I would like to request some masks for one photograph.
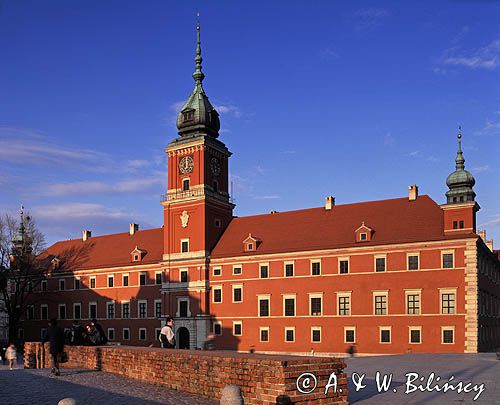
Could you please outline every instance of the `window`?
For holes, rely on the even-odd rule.
[[[184,179],[182,182],[182,190],[185,191],[189,191],[190,187],[190,180],[188,179]]]
[[[442,267],[445,268],[453,268],[454,266],[454,254],[451,252],[443,252],[442,255]]]
[[[242,322],[240,321],[234,321],[233,324],[233,335],[236,336],[241,336],[242,334]]]
[[[293,277],[294,273],[294,263],[292,262],[290,263],[285,263],[285,277]]]
[[[182,239],[181,242],[181,253],[185,253],[189,252],[189,239]]]
[[[129,286],[129,276],[128,274],[124,274],[122,277],[122,285],[125,286]]]
[[[155,284],[160,285],[162,284],[162,274],[161,272],[157,272],[156,274],[155,272]]]
[[[459,222],[459,229],[464,229],[464,222],[465,221],[461,220]]]
[[[180,272],[180,282],[186,283],[187,281],[188,283],[188,270],[186,269],[181,269]]]
[[[138,317],[141,318],[146,318],[147,316],[147,301],[138,301]]]
[[[122,308],[122,318],[126,319],[130,318],[130,302],[122,302],[121,306]]]
[[[269,340],[269,327],[260,327],[260,342],[268,342]]]
[[[355,343],[356,339],[355,327],[344,327],[344,343]]]
[[[222,221],[219,219],[215,219],[215,227],[217,228],[221,228],[222,224]]]
[[[128,328],[123,328],[122,332],[123,340],[130,340],[130,329]]]
[[[47,282],[46,280],[42,280],[41,283],[41,291],[45,291],[43,292],[47,291]]]
[[[108,328],[107,330],[108,340],[115,340],[115,329],[113,328]]]
[[[110,288],[114,286],[114,277],[115,276],[112,275],[108,276],[108,287],[110,287]]]
[[[40,319],[43,320],[47,320],[48,318],[48,305],[44,304],[40,306]]]
[[[90,277],[90,288],[92,289],[96,288],[96,277]]]
[[[107,314],[107,319],[114,319],[115,317],[115,303],[113,302],[108,302],[107,304],[106,302]]]
[[[213,275],[216,276],[220,276],[222,272],[222,269],[219,267],[214,267],[213,270]]]
[[[415,254],[410,254],[407,256],[408,264],[408,270],[418,270],[419,268],[419,255]]]
[[[338,315],[343,316],[348,316],[351,314],[350,309],[350,293],[344,293],[342,294],[338,294]]]
[[[79,290],[80,288],[80,280],[76,278],[74,280],[74,288],[75,290]]]
[[[320,275],[321,273],[321,262],[319,261],[313,261],[315,262],[311,262],[311,275]]]
[[[237,265],[233,266],[233,275],[238,275],[242,274],[242,265]]]
[[[59,282],[59,290],[65,290],[65,281],[64,279],[60,279]]]
[[[34,318],[34,307],[33,305],[29,305],[28,307],[27,305],[27,311],[26,316],[27,320],[33,320]]]
[[[155,328],[155,339],[158,340],[159,340],[160,335],[161,331],[161,328]]]
[[[311,330],[311,342],[316,343],[320,343],[321,341],[321,327],[312,327]]]
[[[156,300],[154,301],[155,309],[155,317],[157,318],[161,318],[162,314],[162,303],[161,298],[160,300]]]
[[[417,315],[420,314],[420,292],[406,292],[406,298],[407,314]]]
[[[62,320],[66,319],[66,305],[64,304],[59,304],[58,308],[59,310],[59,319]]]
[[[194,112],[193,110],[189,110],[182,113],[183,115],[183,122],[192,121],[194,118]]]
[[[376,257],[375,260],[375,271],[378,272],[385,272],[386,270],[386,258],[384,257]]]
[[[445,344],[453,344],[454,342],[454,327],[451,327],[445,326],[441,328],[442,330],[442,343]]]
[[[451,291],[442,290],[440,296],[441,294],[441,313],[444,314],[454,314],[455,312],[456,304],[456,297],[455,290]]]
[[[247,250],[252,251],[253,249],[253,243],[248,243],[247,246]]]
[[[96,302],[93,302],[89,303],[89,317],[90,319],[94,319],[97,318],[97,304]]]
[[[221,303],[222,301],[222,287],[220,286],[214,286],[213,289],[213,293],[212,302],[215,303]]]
[[[409,330],[409,343],[416,344],[420,344],[421,342],[421,327],[410,327]]]
[[[389,327],[380,327],[380,343],[391,343],[391,328]]]
[[[286,327],[285,330],[285,342],[294,342],[295,340],[295,328],[293,327]]]
[[[81,304],[79,303],[74,303],[73,306],[73,319],[77,320],[80,319],[81,319]]]
[[[268,278],[269,276],[269,265],[267,264],[261,264],[260,267],[260,278]]]
[[[364,241],[367,240],[367,233],[360,233],[360,240]]]
[[[339,258],[339,274],[348,274],[349,272],[349,259],[347,258]]]
[[[215,321],[213,324],[213,330],[214,334],[218,336],[222,335],[222,323],[219,321]]]
[[[310,315],[313,316],[321,316],[322,314],[322,295],[316,295],[310,294]]]
[[[147,337],[147,333],[146,328],[139,328],[139,340],[146,340]]]
[[[233,292],[233,303],[242,302],[243,299],[242,294],[242,288],[244,288],[240,285],[234,285],[232,286]]]
[[[191,314],[188,313],[188,309],[189,303],[188,299],[180,299],[178,303],[179,305],[179,317],[187,317]]]
[[[139,275],[139,283],[142,287],[142,285],[146,285],[146,281],[147,275],[145,272],[141,272]]]
[[[387,313],[387,307],[388,293],[386,292],[374,292],[374,314],[377,315],[386,315]]]
[[[40,337],[42,341],[45,340],[47,332],[47,329],[45,328],[41,328],[40,331]]]
[[[140,260],[140,256],[137,254],[135,254],[134,253],[133,258],[134,263],[135,261],[139,261]]]
[[[283,295],[284,316],[290,317],[290,316],[294,317],[296,312],[295,307],[295,295],[285,295],[284,297]]]
[[[458,229],[458,221],[453,221],[453,229]]]
[[[268,296],[258,296],[259,308],[259,316],[261,317],[265,317],[270,316],[270,297]]]

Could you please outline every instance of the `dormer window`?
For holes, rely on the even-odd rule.
[[[190,180],[188,179],[184,179],[182,183],[182,190],[185,191],[189,191],[190,187]]]
[[[254,238],[250,232],[248,236],[243,242],[243,247],[245,252],[251,252],[257,250],[258,246],[259,245],[261,241],[255,237]]]
[[[130,253],[132,262],[138,262],[142,260],[146,254],[147,252],[144,250],[139,249],[137,245],[134,250]]]
[[[359,227],[355,230],[355,234],[356,242],[366,242],[371,240],[374,232],[374,230],[368,226],[367,226],[363,221],[360,227]]]
[[[183,122],[187,122],[195,120],[194,119],[194,110],[187,110],[189,111],[185,111],[181,114],[183,114]]]

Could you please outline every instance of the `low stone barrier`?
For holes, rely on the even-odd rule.
[[[245,399],[245,404],[347,404],[347,381],[344,372],[345,364],[342,359],[323,357],[281,356],[242,353],[227,351],[197,351],[124,346],[65,346],[69,361],[61,365],[64,368],[79,368],[100,370],[135,379],[146,383],[163,386],[167,388],[196,394],[220,400],[223,388],[229,384],[234,384],[240,387]],[[50,359],[48,343],[26,342],[24,348],[24,368],[50,368]],[[317,387],[309,394],[300,393],[297,389],[297,379],[304,373],[313,374],[317,380]],[[325,387],[334,371],[337,378],[337,388],[335,392],[332,386],[325,395]],[[311,377],[309,381],[302,381],[302,390],[310,390],[315,383]]]

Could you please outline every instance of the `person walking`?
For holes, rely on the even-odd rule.
[[[168,316],[165,326],[161,329],[159,337],[159,339],[161,343],[161,347],[164,348],[175,348],[176,344],[175,337],[175,335],[173,331],[173,327],[174,323],[173,318],[169,317]]]
[[[15,345],[14,344],[10,344],[6,350],[5,355],[6,358],[9,364],[10,371],[11,369],[12,371],[16,363],[17,354]]]
[[[54,318],[49,321],[49,327],[47,333],[45,337],[44,342],[49,341],[49,350],[51,357],[51,371],[54,375],[59,376],[60,374],[59,365],[59,361],[64,349],[64,333],[62,329],[58,325],[57,320]]]

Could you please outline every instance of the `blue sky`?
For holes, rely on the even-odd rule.
[[[22,202],[33,215],[50,242],[81,236],[81,229],[91,229],[94,235],[127,231],[129,222],[138,222],[144,228],[162,225],[161,194],[166,191],[166,157],[162,149],[177,135],[175,124],[176,111],[193,89],[196,9],[201,12],[204,88],[221,115],[221,138],[233,153],[230,166],[237,216],[321,206],[326,195],[335,195],[337,204],[407,196],[407,186],[414,183],[439,203],[445,203],[445,179],[454,168],[457,126],[461,124],[466,167],[476,177],[477,200],[481,206],[477,222],[500,244],[500,33],[500,2],[494,1],[257,1],[219,1],[3,0],[0,6],[0,212],[15,213]]]

